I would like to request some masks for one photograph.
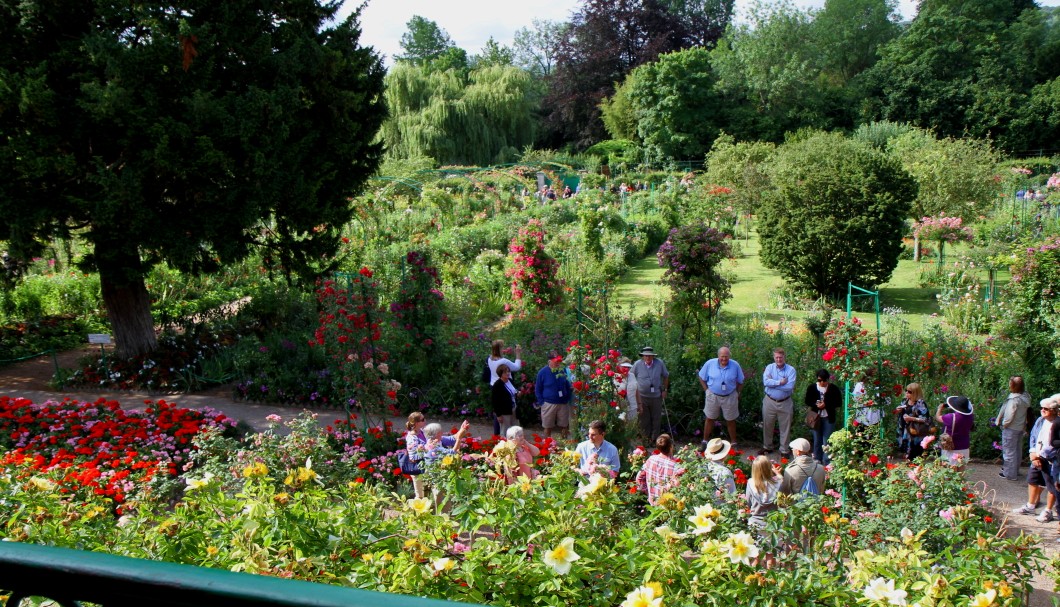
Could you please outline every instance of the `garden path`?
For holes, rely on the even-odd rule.
[[[117,401],[127,410],[143,410],[146,401],[151,402],[161,399],[180,406],[195,409],[212,408],[245,423],[255,430],[263,430],[269,426],[267,415],[277,414],[289,419],[296,411],[289,407],[236,401],[231,398],[231,387],[223,386],[204,392],[189,394],[155,394],[124,392],[56,390],[48,386],[55,368],[50,355],[0,368],[0,395],[24,397],[38,403],[66,398],[92,402],[100,397]],[[1047,558],[1060,557],[1060,523],[1038,523],[1033,516],[1011,514],[1012,509],[1025,503],[1027,490],[1024,480],[1010,481],[998,477],[999,465],[994,462],[973,462],[968,467],[969,480],[984,496],[1009,534],[1027,533],[1039,537]],[[1035,591],[1029,606],[1034,607],[1052,606],[1052,598],[1060,599],[1060,594],[1053,592],[1052,582],[1046,575],[1037,575],[1034,580]],[[81,349],[59,354],[59,366],[67,368],[75,368],[78,358],[94,352],[95,346],[86,346]],[[316,410],[322,427],[345,415],[340,410]],[[473,422],[470,433],[475,436],[488,436],[493,432],[489,423]],[[395,416],[391,419],[396,430],[403,427],[405,419]]]

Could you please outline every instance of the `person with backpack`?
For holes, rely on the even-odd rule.
[[[792,495],[799,493],[807,493],[820,496],[825,490],[826,474],[825,466],[813,460],[811,456],[812,447],[806,438],[797,438],[789,444],[794,457],[784,471],[780,491],[785,494]]]

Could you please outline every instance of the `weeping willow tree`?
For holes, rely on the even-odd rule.
[[[533,79],[525,70],[509,66],[491,66],[472,71],[466,76],[459,70],[440,71],[401,62],[392,67],[386,78],[386,100],[391,114],[381,132],[389,156],[395,158],[426,156],[434,158],[443,164],[485,165],[512,160],[523,147],[532,143],[534,135],[534,116],[538,106]]]

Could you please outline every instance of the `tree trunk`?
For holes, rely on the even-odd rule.
[[[914,253],[913,262],[920,262],[920,254],[919,237],[918,233],[914,230]]]
[[[114,334],[117,356],[127,359],[151,352],[157,348],[157,339],[151,314],[151,300],[141,273],[142,263],[138,253],[134,247],[132,251],[109,251],[103,256],[97,255],[102,297]],[[97,250],[101,245],[96,243]]]

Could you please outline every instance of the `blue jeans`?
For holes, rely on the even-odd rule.
[[[816,427],[813,431],[813,457],[818,461],[824,465],[830,464],[830,459],[824,451],[823,447],[827,442],[835,427],[834,421],[830,418],[818,418],[818,423]]]

